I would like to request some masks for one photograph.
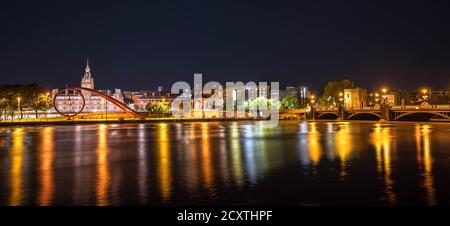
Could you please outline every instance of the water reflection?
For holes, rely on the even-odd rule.
[[[425,188],[426,198],[427,205],[431,206],[436,204],[436,199],[435,195],[433,175],[432,176],[433,160],[431,154],[430,129],[430,125],[416,125],[415,132],[416,145],[417,153],[417,160],[419,165],[419,169],[423,176],[423,187]]]
[[[396,204],[397,200],[396,194],[394,190],[394,181],[392,178],[391,148],[391,143],[393,139],[392,134],[391,127],[383,127],[380,123],[376,123],[371,136],[371,140],[375,148],[376,153],[377,169],[378,173],[383,176],[384,180],[384,185],[387,202],[392,205]]]
[[[187,178],[186,176],[188,189],[192,196],[197,191],[196,188],[200,182],[199,183],[198,169],[197,165],[198,165],[197,149],[196,134],[196,124],[191,124],[193,125],[188,126],[188,128],[185,132],[185,138],[186,136],[185,142],[188,143],[187,149],[183,146],[178,150],[181,152],[185,151],[186,155],[186,163],[185,171],[187,174]]]
[[[39,205],[46,206],[51,204],[53,196],[54,188],[53,168],[54,154],[54,127],[46,127],[42,129],[41,136],[41,144],[39,158],[40,156],[40,189],[38,198],[39,202]]]
[[[108,152],[108,129],[106,125],[102,124],[98,126],[98,130],[97,132],[98,136],[97,157],[97,176],[96,195],[97,205],[102,206],[111,204],[109,198],[110,175],[109,171]]]
[[[308,144],[308,148],[310,160],[313,164],[314,165],[318,164],[320,160],[322,151],[321,148],[320,134],[317,130],[315,121],[314,122],[310,124],[310,128],[307,134],[308,134],[307,142]]]
[[[174,123],[95,125],[28,127],[17,127],[0,130],[0,165],[0,198],[0,205],[111,205],[126,204],[174,205],[219,204],[228,205],[254,203],[260,205],[275,203],[298,205],[303,203],[396,205],[405,203],[434,205],[439,204],[449,204],[450,194],[436,192],[450,190],[450,184],[435,175],[446,175],[450,169],[447,163],[450,153],[441,148],[450,146],[450,140],[441,138],[448,135],[448,124],[322,122],[281,122],[279,127],[265,130],[259,123],[249,122]]]
[[[10,167],[10,176],[9,188],[10,192],[9,197],[9,205],[14,206],[20,205],[22,201],[23,195],[23,171],[24,151],[25,145],[24,143],[25,133],[23,128],[14,128],[12,134],[12,145],[10,153],[11,166]]]
[[[158,159],[158,163],[159,181],[162,201],[166,203],[169,199],[171,194],[171,168],[170,149],[169,151],[170,146],[169,142],[170,137],[168,133],[168,129],[169,125],[166,123],[158,123],[158,144],[159,148],[158,152],[159,154]]]
[[[342,180],[347,174],[347,163],[349,159],[351,152],[352,148],[352,144],[351,135],[348,122],[346,122],[339,125],[335,136],[336,151],[340,161],[340,176]]]
[[[237,122],[233,122],[230,126],[230,141],[232,165],[232,170],[235,183],[238,187],[242,187],[244,182],[243,177],[243,169],[241,157],[241,146],[239,138],[240,136]]]
[[[139,160],[138,167],[138,185],[140,202],[145,203],[147,199],[147,192],[148,188],[147,184],[148,170],[147,158],[146,145],[146,132],[145,125],[141,123],[138,127],[138,162]]]
[[[229,148],[227,143],[226,138],[225,130],[223,126],[219,126],[219,137],[218,146],[220,154],[220,173],[222,177],[222,180],[225,185],[226,186],[230,185],[229,184],[231,173],[229,161],[229,155],[228,150]]]
[[[201,144],[202,142],[201,155],[202,168],[203,182],[205,187],[208,195],[214,195],[214,174],[212,166],[213,164],[213,160],[211,157],[211,148],[209,134],[209,127],[207,123],[202,123],[201,126]]]
[[[94,186],[95,180],[97,177],[97,170],[95,167],[91,172],[85,167],[90,163],[91,157],[93,162],[94,168],[97,161],[97,149],[92,155],[86,155],[84,151],[83,144],[91,144],[95,147],[97,145],[96,142],[99,138],[98,134],[94,134],[90,136],[82,136],[87,131],[83,131],[83,126],[75,126],[73,134],[69,139],[73,139],[73,152],[74,156],[72,160],[72,164],[74,168],[74,184],[73,193],[74,199],[77,204],[90,203],[91,196],[96,194],[96,191],[92,192],[91,181]],[[97,133],[98,127],[95,127],[94,133]],[[55,144],[58,144],[57,140]]]

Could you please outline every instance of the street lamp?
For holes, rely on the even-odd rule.
[[[387,101],[387,94],[388,90],[386,88],[382,88],[381,90],[383,95],[382,95],[384,102],[385,105]]]
[[[343,100],[344,102],[344,96],[343,98],[344,95],[341,91],[339,94],[339,100],[341,104],[342,107],[344,104]]]
[[[311,100],[310,101],[312,105],[315,103],[315,97],[316,96],[312,95],[310,97]]]
[[[422,94],[424,95],[422,95],[424,102],[428,97],[427,93],[428,93],[426,88],[424,88],[423,90],[422,88]]]
[[[17,97],[18,105],[19,117],[19,121],[21,118],[21,97]]]

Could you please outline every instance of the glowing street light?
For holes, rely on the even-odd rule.
[[[376,103],[378,103],[380,99],[379,97],[379,93],[375,93],[375,99]]]
[[[17,97],[18,105],[18,109],[20,115],[21,113],[21,97]]]
[[[424,100],[425,101],[428,97],[428,93],[427,95],[428,92],[426,88],[424,88],[423,90],[422,88],[422,93],[423,95],[422,96]]]
[[[338,92],[340,93],[337,95],[339,95],[340,107],[345,107],[343,106],[344,104],[344,94],[342,92]]]
[[[312,95],[310,97],[311,101],[310,99],[311,104],[314,104],[315,102],[315,97],[316,96]]]
[[[388,89],[386,88],[382,88],[381,91],[383,95],[382,95],[384,102],[385,105],[387,101],[387,95]]]

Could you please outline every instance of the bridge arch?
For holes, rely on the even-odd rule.
[[[365,119],[369,118],[370,119],[374,119],[378,120],[381,119],[381,116],[378,114],[374,112],[354,112],[356,113],[349,114],[347,118],[348,119],[356,119],[360,118]]]
[[[319,114],[318,112],[317,119],[335,119],[339,118],[339,114],[336,112],[320,112]]]
[[[434,117],[438,116],[445,119],[450,119],[450,116],[446,113],[430,111],[415,111],[411,112],[406,112],[398,114],[393,120],[397,120],[401,121],[402,120],[407,121],[408,119],[417,120],[429,120]]]
[[[55,106],[57,95],[64,92],[67,90],[78,91],[80,94],[83,100],[86,99],[81,91],[86,92],[97,95],[103,98],[108,101],[122,110],[126,113],[128,113],[138,118],[143,118],[143,116],[120,101],[110,96],[95,90],[87,88],[81,87],[70,87],[60,90],[54,97],[53,102],[55,110],[60,114],[64,116],[68,116],[59,111],[56,107],[56,104]],[[82,112],[84,108],[84,103],[83,106],[80,111],[73,115],[71,116],[75,116]]]

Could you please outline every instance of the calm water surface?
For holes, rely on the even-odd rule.
[[[263,129],[259,122],[207,122],[203,123],[104,124],[68,126],[0,127],[0,205],[287,205],[291,206],[306,205],[450,205],[450,124],[428,123],[328,122],[282,122],[276,129]]]

